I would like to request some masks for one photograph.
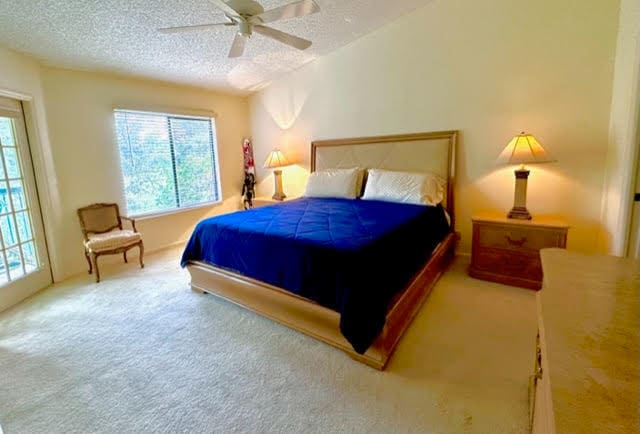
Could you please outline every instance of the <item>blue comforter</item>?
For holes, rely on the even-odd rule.
[[[376,201],[337,199],[304,198],[276,205],[218,216],[201,221],[196,227],[185,249],[181,263],[183,267],[190,261],[201,261],[271,284],[312,300],[341,314],[340,331],[358,353],[364,353],[384,327],[387,306],[394,294],[403,289],[428,258],[435,247],[450,230],[443,208]]]

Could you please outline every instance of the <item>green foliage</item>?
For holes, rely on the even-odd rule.
[[[11,119],[4,117],[0,117],[0,142],[5,146],[16,146],[13,139],[13,135],[12,124]]]
[[[214,136],[213,124],[211,120],[178,117],[155,114],[116,111],[116,125],[128,212],[135,215],[190,206],[217,200],[217,177],[215,173]]]

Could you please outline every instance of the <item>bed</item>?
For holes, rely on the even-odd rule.
[[[191,274],[191,286],[195,291],[214,294],[341,349],[355,359],[378,369],[384,369],[401,336],[419,310],[434,284],[452,258],[455,241],[453,195],[456,131],[313,142],[311,149],[311,170],[358,167],[435,173],[448,181],[445,198],[441,205],[431,207],[376,201],[328,198],[303,198],[272,206],[215,217],[199,223],[186,247],[182,262]]]

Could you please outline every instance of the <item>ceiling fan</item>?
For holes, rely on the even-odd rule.
[[[255,0],[230,0],[226,2],[219,0],[207,0],[224,12],[227,22],[163,28],[157,30],[162,33],[174,33],[197,30],[207,29],[220,26],[237,26],[238,30],[229,52],[229,58],[241,57],[244,52],[247,39],[255,32],[300,50],[304,50],[312,45],[311,41],[286,33],[264,25],[271,22],[309,15],[320,11],[319,7],[314,0],[301,0],[267,11]]]

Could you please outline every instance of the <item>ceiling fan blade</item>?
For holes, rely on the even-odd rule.
[[[226,15],[235,17],[239,17],[240,13],[235,10],[230,6],[228,4],[221,0],[209,0],[209,2],[213,4],[218,8],[222,10]]]
[[[255,32],[267,37],[274,39],[287,45],[291,46],[300,50],[304,50],[312,45],[312,42],[280,31],[270,27],[259,25],[255,25],[253,28]]]
[[[196,30],[201,30],[213,28],[221,26],[232,26],[236,24],[229,22],[219,23],[197,25],[183,26],[179,26],[163,28],[158,29],[158,32],[163,33],[169,34],[173,33],[186,32]]]
[[[235,37],[232,44],[228,57],[231,58],[236,58],[242,56],[244,52],[246,43],[247,37],[238,32]]]
[[[270,10],[252,18],[257,18],[262,23],[268,23],[281,20],[309,15],[320,11],[320,7],[316,4],[314,0],[302,0]]]

